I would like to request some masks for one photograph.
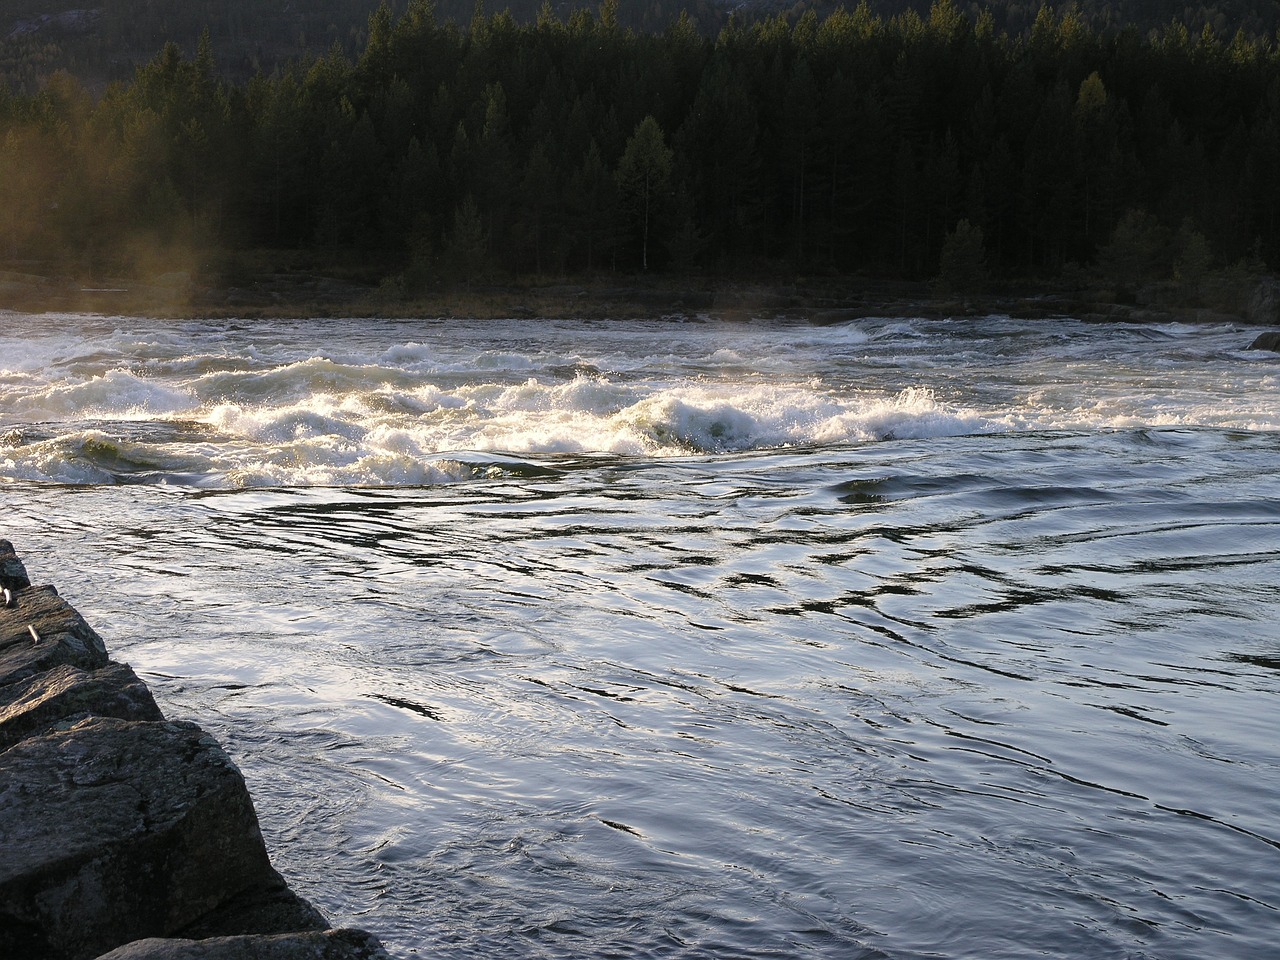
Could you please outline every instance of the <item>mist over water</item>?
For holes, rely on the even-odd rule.
[[[1280,917],[1280,496],[1280,388],[1274,356],[1244,351],[1250,332],[1234,328],[1103,326],[1064,321],[865,321],[831,328],[797,324],[335,321],[165,324],[137,318],[0,315],[0,525],[39,582],[54,582],[151,686],[168,716],[195,719],[221,739],[246,773],[277,867],[336,922],[373,929],[397,955],[468,957],[1269,957]]]

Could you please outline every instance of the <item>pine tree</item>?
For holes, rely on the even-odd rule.
[[[673,152],[666,144],[664,135],[655,118],[651,114],[639,123],[627,144],[616,173],[619,190],[633,225],[639,226],[642,238],[642,267],[647,273],[651,226],[656,210],[666,191],[672,174]]]

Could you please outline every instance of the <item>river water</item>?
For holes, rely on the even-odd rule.
[[[151,686],[168,717],[194,719],[220,739],[246,774],[277,868],[336,922],[374,930],[396,955],[460,958],[1273,958],[1280,913],[1280,359],[1244,349],[1253,333],[1228,327],[1089,325],[1069,320],[864,320],[852,323],[321,321],[200,322],[0,313],[0,535],[13,540],[36,582],[53,582]]]

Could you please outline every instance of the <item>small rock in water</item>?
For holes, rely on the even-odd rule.
[[[1265,350],[1280,353],[1280,331],[1271,331],[1259,335],[1250,345],[1249,350]]]

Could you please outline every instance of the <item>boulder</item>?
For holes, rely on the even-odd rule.
[[[273,936],[233,937],[201,940],[173,939],[148,939],[129,944],[102,956],[98,960],[387,960],[388,956],[376,939],[364,932],[344,929]]]
[[[0,539],[0,588],[7,588],[11,590],[19,590],[30,586],[30,582],[23,563],[16,555],[12,545],[8,540]]]
[[[0,687],[67,664],[90,672],[108,665],[109,661],[103,641],[69,604],[60,598],[53,587],[30,587],[13,592],[12,607],[0,607]]]
[[[125,720],[160,721],[163,717],[149,690],[127,665],[112,663],[98,670],[86,671],[70,665],[60,665],[46,672],[0,687],[0,753],[24,739],[50,731],[59,724],[65,725],[90,716],[111,717]]]
[[[169,952],[127,953],[123,956],[250,958],[385,958],[373,936],[351,931],[330,931],[323,916],[289,889],[270,863],[244,778],[217,742],[192,723],[166,722],[149,691],[129,666],[110,661],[103,640],[52,587],[31,587],[25,568],[7,541],[0,542],[0,672],[0,960],[88,960],[115,948]]]
[[[94,669],[107,666],[106,646],[90,625],[50,586],[29,586],[25,589],[9,591],[12,598],[9,607],[0,606],[0,686],[64,664],[85,669]]]
[[[176,934],[241,894],[279,894],[286,885],[269,863],[255,813],[241,774],[215,741],[193,724],[89,718],[57,731],[24,740],[0,755],[0,845],[7,853],[0,865],[0,956],[82,960],[140,938]],[[294,918],[273,933],[327,926],[315,911],[299,899]]]
[[[1258,335],[1250,345],[1249,350],[1265,350],[1280,353],[1280,331],[1270,331]]]

